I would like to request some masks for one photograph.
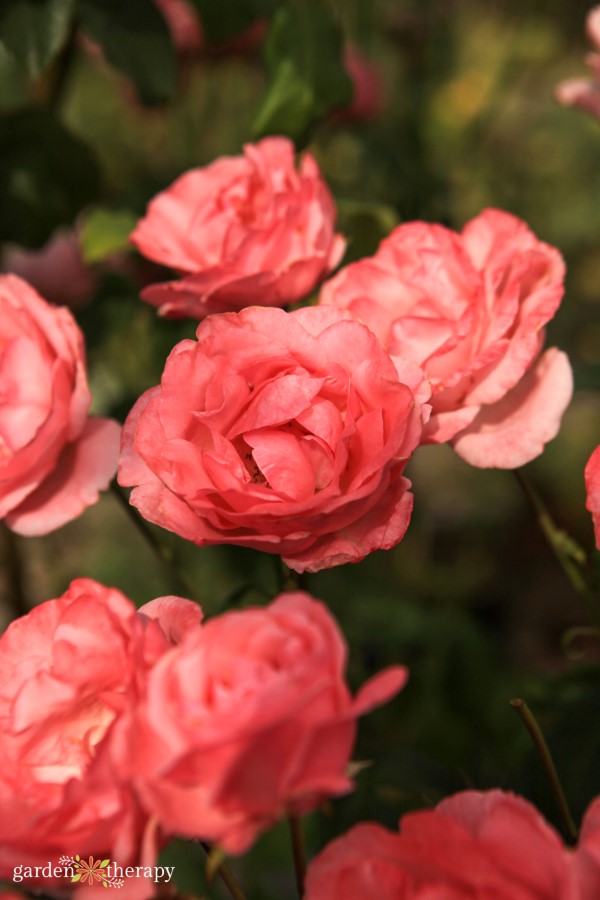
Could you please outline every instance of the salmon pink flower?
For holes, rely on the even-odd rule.
[[[555,348],[543,352],[544,327],[558,309],[563,292],[564,262],[556,249],[538,240],[522,220],[498,210],[488,209],[467,224],[460,234],[441,226],[414,221],[398,226],[381,244],[375,256],[347,266],[323,286],[319,303],[347,309],[374,331],[390,353],[413,361],[423,368],[432,386],[432,415],[424,434],[425,443],[451,442],[458,455],[471,464],[482,467],[515,468],[535,458],[558,432],[561,418],[572,394],[572,372],[566,355]]]
[[[214,841],[230,853],[243,853],[260,833],[286,814],[303,815],[328,797],[348,792],[353,787],[348,770],[356,732],[356,718],[391,698],[405,685],[407,670],[396,665],[368,681],[353,699],[345,682],[347,647],[326,606],[301,592],[282,594],[267,608],[251,608],[217,616],[188,634],[180,644],[162,657],[149,675],[145,702],[138,707],[131,738],[131,775],[147,809],[172,833]]]
[[[63,596],[38,605],[30,613],[11,624],[0,641],[0,879],[10,880],[14,865],[39,867],[77,849],[83,859],[111,857],[123,865],[130,863],[153,864],[161,834],[156,822],[151,821],[132,791],[130,784],[119,774],[124,766],[118,730],[142,694],[149,670],[183,632],[197,627],[202,613],[194,603],[178,598],[161,598],[148,605],[146,614],[137,612],[132,603],[118,591],[88,579],[75,580]]]
[[[143,290],[141,298],[158,307],[162,315],[173,317],[189,316],[201,318],[210,313],[237,310],[249,305],[284,306],[304,297],[340,262],[346,243],[334,230],[336,213],[332,198],[311,155],[305,153],[296,169],[292,142],[282,137],[271,137],[245,147],[243,156],[221,158],[206,167],[194,169],[182,175],[172,186],[152,200],[144,217],[131,235],[131,239],[142,254],[151,260],[174,269],[183,276],[180,280],[149,286]]]
[[[159,386],[144,393],[130,413],[124,429],[119,474],[120,484],[135,487],[129,500],[145,518],[199,545],[230,543],[279,554],[296,571],[311,571],[360,560],[376,549],[388,549],[400,541],[408,527],[412,505],[409,483],[402,474],[407,461],[420,440],[428,393],[420,368],[408,365],[397,368],[370,330],[339,310],[311,307],[294,312],[254,307],[238,313],[210,317],[197,328],[197,341],[182,341],[171,351]]]
[[[330,844],[312,862],[307,872],[305,900],[445,900],[588,900],[595,900],[600,894],[600,871],[596,822],[598,803],[592,805],[584,820],[579,847],[575,851],[566,847],[559,836],[532,805],[520,797],[498,790],[485,792],[467,791],[446,799],[433,810],[407,814],[401,821],[399,835],[372,823],[363,823]]]
[[[587,508],[592,515],[597,549],[600,549],[600,444],[592,454],[585,468],[585,480],[587,496]]]
[[[13,531],[26,535],[46,534],[77,517],[98,499],[98,492],[107,487],[116,470],[120,430],[116,421],[88,416],[91,399],[87,382],[83,338],[70,312],[65,308],[52,307],[24,281],[14,275],[1,275],[0,280],[0,498],[0,516]]]

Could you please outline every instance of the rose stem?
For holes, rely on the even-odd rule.
[[[526,474],[520,469],[515,469],[514,473],[520,485],[535,513],[538,524],[546,540],[556,557],[573,588],[580,597],[586,609],[587,614],[595,628],[600,634],[600,613],[596,598],[592,592],[582,571],[581,567],[585,562],[585,552],[565,531],[557,526],[541,498],[534,488]]]
[[[274,554],[273,558],[275,570],[275,577],[278,588],[278,592],[285,591],[308,590],[306,582],[306,573],[298,573],[288,567],[279,555]]]
[[[574,821],[552,757],[543,734],[533,714],[522,698],[510,699],[510,704],[516,711],[528,732],[531,738],[548,780],[562,819],[566,832],[571,840],[576,841],[578,831]]]
[[[246,897],[233,874],[225,862],[221,861],[218,867],[217,871],[230,893],[234,900],[246,900]],[[213,847],[209,843],[201,841],[201,845],[210,858]]]
[[[8,597],[13,616],[17,618],[27,614],[30,609],[24,587],[24,570],[21,549],[17,537],[6,525],[2,524],[2,546],[5,570],[7,575]]]
[[[300,817],[290,815],[288,819],[290,830],[296,880],[299,898],[302,898],[304,893],[304,883],[306,868],[301,822]]]
[[[145,520],[141,518],[130,504],[124,492],[114,481],[110,488],[131,521],[163,564],[169,569],[180,590],[189,598],[199,599],[194,584],[180,568],[177,564],[171,551],[160,542],[146,524]]]

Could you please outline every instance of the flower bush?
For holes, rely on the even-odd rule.
[[[596,85],[561,82],[578,60],[584,31],[571,4],[521,5],[509,15],[502,4],[339,4],[308,0],[135,0],[8,0],[0,8],[0,618],[0,880],[6,897],[90,900],[118,887],[124,900],[282,900],[596,900],[600,895],[600,682],[598,329],[592,317],[597,300],[600,168],[595,124],[555,104],[552,95],[597,115]],[[600,47],[597,7],[587,14],[588,37]]]

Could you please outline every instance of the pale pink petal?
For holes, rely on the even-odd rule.
[[[66,446],[59,459],[56,468],[35,491],[26,498],[24,502],[6,517],[7,524],[15,532],[29,536],[46,534],[76,518],[87,508],[97,502],[99,490],[105,490],[116,472],[121,428],[117,422],[108,419],[90,418],[78,440]]]
[[[513,469],[525,464],[541,454],[546,443],[554,438],[558,432],[562,416],[571,399],[573,388],[572,370],[566,354],[552,347],[543,354],[516,387],[497,403],[488,407],[484,407],[470,425],[454,439],[453,446],[459,456],[472,465],[485,468],[490,467]]]

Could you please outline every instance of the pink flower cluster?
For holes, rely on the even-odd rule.
[[[137,610],[119,591],[81,578],[61,597],[42,604],[10,626],[0,640],[0,879],[10,879],[14,865],[38,866],[67,852],[116,859],[120,865],[152,865],[159,845],[172,833],[217,842],[229,852],[241,852],[282,815],[310,811],[325,798],[348,792],[353,787],[347,771],[355,738],[357,717],[393,697],[405,684],[406,670],[394,666],[368,682],[353,699],[345,682],[346,646],[335,623],[322,604],[303,593],[282,594],[267,608],[224,614],[204,624],[197,604],[177,597],[162,597]]]
[[[433,810],[408,814],[401,820],[399,835],[373,823],[362,823],[329,845],[314,860],[308,870],[304,900],[468,900],[596,900],[600,895],[600,798],[592,803],[585,816],[577,849],[568,849],[557,834],[530,803],[512,794],[495,790],[486,792],[468,791],[447,798]]]

